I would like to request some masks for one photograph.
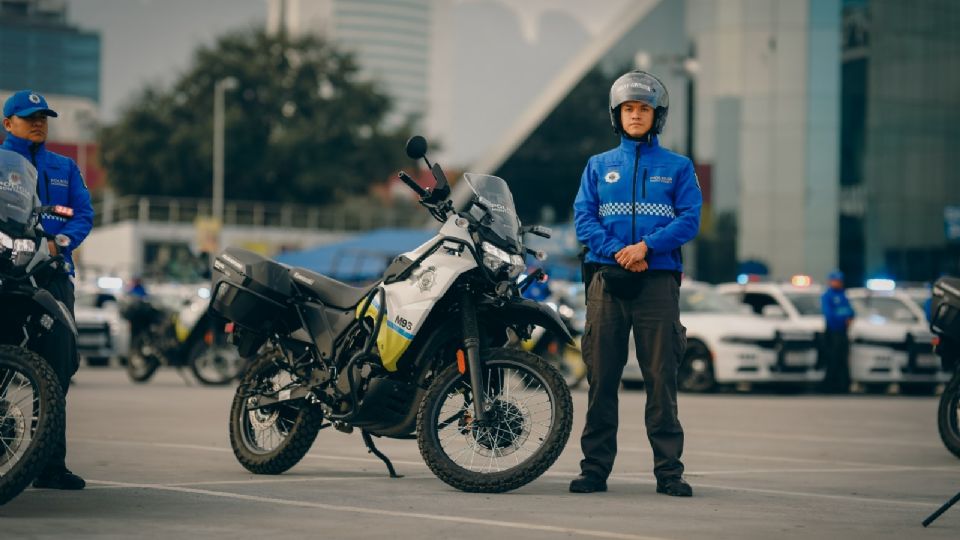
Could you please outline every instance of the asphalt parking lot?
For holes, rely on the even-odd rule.
[[[496,495],[461,494],[434,477],[420,459],[415,441],[377,441],[405,477],[391,480],[379,460],[366,453],[359,435],[323,430],[310,454],[292,471],[276,477],[250,475],[234,459],[227,436],[227,415],[233,389],[190,386],[169,369],[144,386],[131,384],[120,369],[84,369],[78,374],[69,396],[68,466],[88,480],[88,488],[80,493],[29,489],[0,510],[0,538],[108,537],[183,538],[319,537],[324,538],[610,538],[621,539],[676,538],[960,538],[960,505],[949,511],[927,530],[919,523],[960,488],[960,462],[943,448],[936,433],[934,397],[868,396],[834,397],[815,396],[681,395],[680,408],[687,435],[685,462],[695,498],[676,499],[655,494],[650,452],[642,426],[643,392],[622,393],[620,452],[607,494],[573,495],[566,485],[577,472],[586,391],[575,391],[576,422],[570,444],[552,469],[537,481],[515,492]]]

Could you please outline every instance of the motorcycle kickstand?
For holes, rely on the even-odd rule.
[[[955,504],[960,501],[960,491],[956,495],[945,503],[936,511],[923,521],[922,524],[924,528],[928,527],[934,521],[947,510]]]
[[[404,476],[397,474],[389,458],[377,449],[369,432],[363,429],[361,433],[363,441],[367,448],[369,453],[373,453],[377,457],[383,461],[387,468],[391,478],[401,478]]]
[[[184,367],[182,366],[178,366],[177,365],[176,370],[178,374],[187,386],[193,386],[194,384],[186,375],[184,372]]]

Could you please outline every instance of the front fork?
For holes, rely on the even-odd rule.
[[[464,288],[461,295],[461,302],[462,324],[464,341],[463,341],[473,398],[474,414],[477,421],[482,422],[487,418],[488,412],[482,366],[480,355],[480,338],[475,299],[468,287]]]

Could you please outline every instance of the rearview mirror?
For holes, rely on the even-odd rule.
[[[426,155],[428,146],[425,137],[416,134],[407,141],[405,149],[407,156],[413,159],[421,159]]]

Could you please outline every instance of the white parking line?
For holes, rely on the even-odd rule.
[[[360,480],[380,480],[384,476],[327,476],[305,477],[281,477],[271,476],[271,477],[242,480],[219,480],[167,483],[162,485],[184,487],[212,485],[237,485],[260,484],[292,483],[313,482],[334,482],[338,481],[353,482]],[[122,484],[111,485],[101,484],[86,487],[86,489],[124,489],[129,487]]]
[[[145,489],[193,494],[255,502],[297,507],[320,509],[341,512],[364,514],[385,517],[398,517],[422,520],[459,523],[471,525],[546,532],[600,538],[627,540],[663,540],[656,537],[601,531],[588,530],[521,522],[501,521],[435,514],[408,512],[301,501],[256,496],[161,484],[142,484],[118,482],[103,480],[88,480],[92,483],[138,489]]]
[[[915,506],[929,508],[936,505],[929,503],[896,499],[888,499],[794,491],[705,484],[697,483],[697,487],[702,487],[725,490],[809,498],[819,498],[849,502]],[[186,444],[166,443],[155,444],[149,442],[93,439],[70,439],[71,441],[104,444],[154,446],[216,452],[232,452],[229,449]],[[316,454],[307,454],[306,458],[334,460],[358,461],[372,463],[381,463],[378,459]],[[552,478],[552,482],[568,482],[577,475],[579,471],[548,471],[542,476]],[[653,480],[641,480],[633,476],[647,475],[651,473],[618,473],[610,476],[616,480],[632,483],[653,484]],[[403,461],[393,462],[412,466],[427,467],[423,462]],[[876,467],[876,472],[889,472],[894,466]],[[939,470],[942,468],[927,468],[917,467],[916,470]],[[782,470],[771,470],[770,473],[785,472]],[[157,484],[142,484],[144,486],[160,486]],[[688,471],[691,476],[696,475],[696,471]],[[141,484],[129,484],[130,487],[137,487]],[[744,474],[750,471],[736,471]],[[108,483],[118,485],[124,483]]]
[[[801,434],[777,434],[722,430],[697,429],[692,432],[696,434],[715,435],[731,438],[739,437],[746,438],[825,443],[858,444],[896,446],[901,446],[913,448],[942,448],[939,444],[878,438],[851,438],[829,437]]]
[[[803,463],[872,468],[886,467],[892,470],[901,470],[905,466],[898,464],[887,464],[881,463],[838,460],[798,458],[781,456],[771,456],[740,453],[693,450],[684,450],[684,456],[696,455],[743,459],[753,461],[762,461]],[[940,466],[914,466],[909,470],[946,471],[957,471],[958,467]],[[619,447],[617,451],[652,454],[652,450],[648,447]]]

